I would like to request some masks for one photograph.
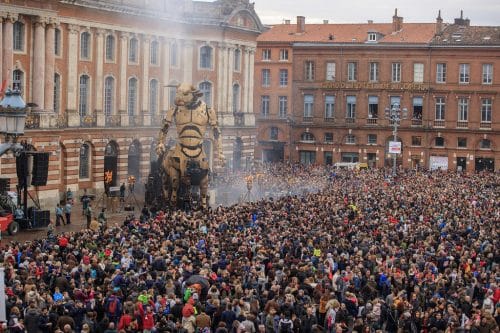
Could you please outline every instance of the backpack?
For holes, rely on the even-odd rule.
[[[280,324],[279,332],[282,333],[291,333],[292,331],[292,322],[289,320],[285,321],[281,321]]]
[[[118,309],[118,302],[119,302],[118,298],[114,297],[113,299],[109,301],[107,310],[109,314],[114,315],[115,315]]]

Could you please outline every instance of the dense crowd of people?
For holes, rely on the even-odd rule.
[[[3,244],[0,257],[6,272],[7,329],[11,332],[102,332],[106,333],[121,332],[258,332],[275,333],[298,332],[498,332],[500,317],[499,175],[495,173],[471,174],[401,171],[397,178],[387,178],[383,170],[349,171],[278,164],[270,166],[265,174],[267,184],[300,188],[314,188],[318,190],[195,212],[172,210],[149,212],[146,208],[140,217],[128,216],[122,226],[63,233],[55,237],[32,242]]]

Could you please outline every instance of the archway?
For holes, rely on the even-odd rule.
[[[233,170],[235,171],[240,170],[241,166],[241,161],[243,149],[243,142],[241,138],[237,137],[234,143],[233,150]]]
[[[104,178],[106,186],[117,186],[118,174],[117,176],[118,170],[118,166],[117,168],[118,160],[118,154],[119,150],[118,145],[115,141],[109,141],[105,148],[104,161]]]
[[[140,163],[141,149],[141,145],[139,141],[135,139],[129,147],[128,156],[128,175],[126,176],[134,176],[137,182],[139,180],[140,176]]]

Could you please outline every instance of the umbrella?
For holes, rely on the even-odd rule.
[[[210,284],[208,280],[204,276],[198,275],[191,275],[185,282],[187,286],[189,286],[194,284],[198,284],[202,286],[202,288],[207,290],[210,288]]]

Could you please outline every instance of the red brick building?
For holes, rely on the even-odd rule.
[[[486,169],[494,170],[500,168],[499,139],[500,121],[496,114],[500,107],[498,96],[500,89],[500,36],[497,27],[471,26],[469,19],[457,18],[453,24],[444,24],[439,14],[435,23],[406,23],[396,12],[391,23],[341,24],[305,24],[305,17],[298,17],[296,26],[288,22],[276,26],[259,36],[255,69],[256,84],[254,104],[259,131],[256,155],[265,161],[281,159],[311,163],[329,164],[339,162],[364,162],[373,167],[392,166],[392,154],[388,153],[389,142],[393,140],[393,126],[385,111],[398,105],[403,114],[407,112],[408,118],[401,120],[396,139],[402,143],[402,152],[397,157],[397,163],[406,168],[413,167],[458,169],[470,171]],[[286,68],[289,82],[283,87],[280,74]],[[287,98],[287,109],[282,108],[279,101]],[[282,50],[287,50],[288,59],[281,59]]]
[[[51,152],[48,185],[37,189],[38,196],[53,203],[69,186],[73,191],[103,189],[104,165],[108,165],[114,173],[113,183],[119,184],[134,174],[142,184],[149,172],[149,164],[163,115],[172,104],[175,94],[175,85],[181,82],[191,82],[203,92],[205,101],[216,110],[222,130],[224,152],[231,168],[245,168],[253,158],[255,135],[255,124],[253,108],[253,67],[257,36],[263,31],[263,26],[248,0],[222,0],[210,3],[190,0],[13,0],[1,1],[0,12],[0,77],[9,79],[9,85],[21,89],[25,101],[37,103],[27,120],[27,132],[24,138],[39,151]],[[0,158],[0,176],[10,178],[13,189],[17,181],[15,160],[12,155]],[[211,157],[211,138],[207,137],[206,148]]]

